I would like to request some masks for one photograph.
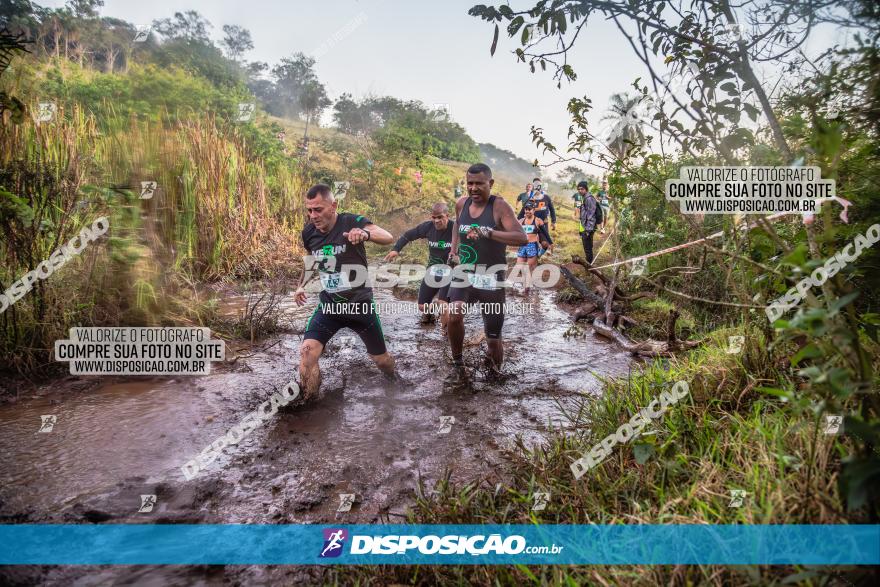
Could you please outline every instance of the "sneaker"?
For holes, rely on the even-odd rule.
[[[468,382],[467,372],[463,363],[454,363],[452,372],[444,379],[444,384],[452,386],[459,386]]]

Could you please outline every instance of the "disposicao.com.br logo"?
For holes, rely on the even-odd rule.
[[[331,528],[323,530],[324,540],[321,553],[318,558],[330,558],[337,557],[342,553],[345,540],[348,538],[348,531],[345,529],[336,529]]]
[[[504,538],[499,534],[490,534],[489,536],[481,535],[466,536],[462,535],[429,535],[425,536],[409,535],[378,535],[374,536],[358,535],[352,536],[349,555],[401,555],[413,550],[424,555],[458,555],[469,554],[474,556],[487,555],[548,554],[560,554],[564,547],[553,544],[549,546],[528,546],[524,537],[520,535],[511,535]],[[344,529],[324,529],[324,543],[320,558],[339,556],[343,549],[343,545],[348,535]]]

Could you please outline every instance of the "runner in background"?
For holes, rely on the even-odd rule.
[[[532,197],[533,187],[533,183],[527,183],[525,187],[525,191],[517,196],[517,204],[520,208]]]
[[[578,184],[578,192],[582,194],[584,198],[582,205],[578,210],[579,214],[579,220],[582,228],[581,237],[583,247],[586,259],[588,263],[592,264],[593,260],[593,238],[597,223],[597,209],[599,206],[596,200],[588,191],[588,184],[585,180]]]
[[[407,231],[399,238],[393,249],[385,256],[384,261],[389,262],[397,258],[404,247],[409,243],[415,240],[423,239],[427,240],[429,254],[426,274],[420,286],[418,296],[418,305],[423,314],[421,319],[421,323],[430,323],[433,319],[433,314],[428,311],[429,305],[436,295],[440,304],[445,308],[441,310],[441,325],[446,328],[448,316],[445,307],[448,300],[449,285],[441,287],[433,287],[428,282],[431,275],[438,282],[442,276],[449,274],[450,267],[446,264],[452,245],[452,237],[453,223],[449,221],[448,207],[446,203],[438,202],[432,207],[430,220],[426,221]]]
[[[535,215],[539,218],[546,224],[549,220],[553,229],[555,229],[556,219],[556,212],[551,198],[542,190],[542,185],[539,181],[534,184],[534,189],[532,195],[527,202],[535,203]],[[521,220],[524,216],[525,212],[524,206],[516,217]]]
[[[541,246],[540,241],[544,241],[548,246],[553,246],[549,234],[543,221],[534,215],[535,205],[531,202],[527,202],[524,207],[525,215],[520,222],[529,242],[519,248],[517,255],[517,265],[527,264],[526,278],[524,285],[523,294],[528,294],[532,281],[532,273],[536,268]]]

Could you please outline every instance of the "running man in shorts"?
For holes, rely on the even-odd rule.
[[[418,303],[422,316],[422,323],[430,322],[434,316],[429,311],[429,305],[436,295],[440,304],[445,306],[448,301],[449,283],[441,287],[432,286],[431,282],[440,282],[442,277],[449,274],[450,270],[447,262],[452,245],[452,237],[453,223],[449,221],[448,207],[447,203],[439,202],[432,207],[431,214],[431,220],[426,221],[407,231],[399,238],[393,249],[383,258],[387,263],[398,257],[402,249],[410,242],[420,239],[426,239],[428,243],[429,258],[426,275],[421,284],[418,295]],[[441,312],[441,323],[445,328],[447,321],[447,312]]]
[[[491,170],[486,164],[478,163],[468,169],[466,177],[468,194],[457,201],[451,253],[449,259],[449,265],[462,264],[468,279],[464,282],[453,279],[450,289],[451,308],[448,329],[454,369],[450,382],[460,381],[464,376],[462,353],[464,337],[463,307],[465,303],[479,303],[487,342],[487,362],[492,372],[499,373],[503,360],[503,347],[501,335],[504,319],[503,307],[505,300],[504,280],[507,268],[506,247],[523,245],[529,242],[511,206],[500,197],[490,194],[494,183]]]
[[[550,246],[552,242],[543,220],[535,216],[535,206],[533,202],[526,202],[524,209],[524,217],[520,222],[527,236],[528,242],[519,248],[517,255],[517,265],[527,264],[529,269],[525,272],[526,276],[525,285],[523,293],[527,294],[531,285],[531,276],[537,265],[537,260],[542,249],[541,241]]]
[[[327,342],[342,328],[349,328],[358,334],[371,358],[386,377],[395,378],[395,365],[393,357],[387,351],[380,321],[373,300],[372,289],[367,285],[368,267],[364,243],[369,241],[386,246],[394,241],[392,235],[362,216],[337,212],[338,205],[328,185],[318,184],[310,188],[305,197],[305,204],[309,220],[302,232],[303,246],[313,258],[314,265],[306,267],[300,284],[293,297],[298,306],[306,302],[305,286],[310,279],[305,278],[317,266],[322,288],[319,298],[319,303],[307,324],[302,343],[299,369],[301,389],[306,400],[312,397],[320,387],[321,377],[318,360]]]

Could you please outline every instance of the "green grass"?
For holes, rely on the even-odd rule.
[[[740,355],[726,354],[727,338],[733,329],[712,334],[707,344],[678,359],[649,363],[627,380],[607,381],[601,397],[584,396],[570,418],[576,432],[551,436],[544,445],[532,451],[521,444],[511,453],[503,487],[486,481],[459,486],[444,478],[429,492],[423,487],[409,516],[409,523],[614,524],[714,524],[847,523],[847,517],[838,504],[836,443],[847,441],[822,434],[815,418],[794,416],[781,401],[758,390],[761,385],[793,386],[766,351],[766,342],[759,331],[742,332],[748,343]],[[344,568],[334,571],[334,579],[342,583],[385,584],[557,585],[768,584],[804,569],[759,567],[592,566],[588,567],[425,567]],[[690,394],[647,427],[641,437],[616,447],[604,462],[576,481],[568,465],[674,383],[681,380],[689,383]],[[535,491],[550,491],[552,500],[543,512],[530,512],[531,496]],[[747,491],[742,507],[728,507],[733,488]],[[801,584],[822,584],[806,575]]]

